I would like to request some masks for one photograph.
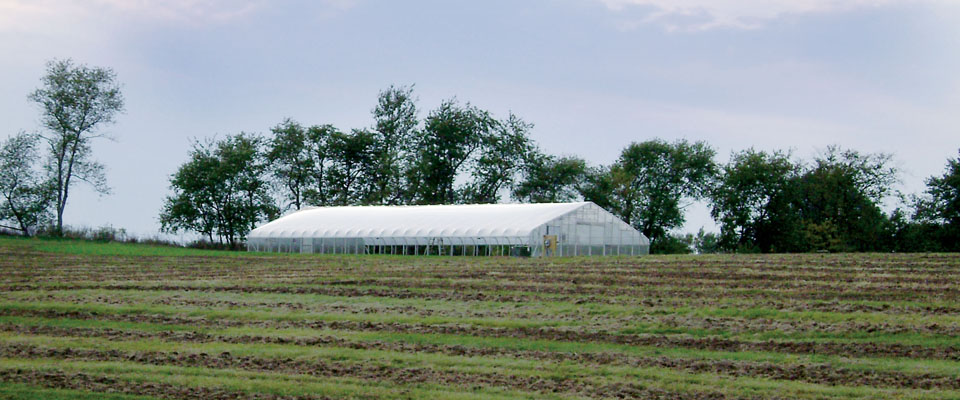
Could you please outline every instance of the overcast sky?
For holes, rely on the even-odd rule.
[[[378,91],[390,85],[416,85],[421,115],[453,96],[504,117],[510,110],[536,126],[531,136],[549,153],[579,155],[596,164],[610,164],[627,143],[651,138],[705,140],[715,147],[722,163],[732,151],[747,148],[791,150],[805,160],[831,143],[867,152],[890,152],[903,170],[901,191],[919,193],[926,177],[943,172],[947,157],[956,157],[960,142],[960,1],[860,0],[715,0],[395,1],[336,0],[316,1],[183,0],[0,0],[0,138],[39,128],[39,109],[26,96],[39,86],[48,59],[63,58],[115,69],[126,97],[126,113],[104,130],[116,140],[95,142],[96,157],[106,165],[114,194],[100,198],[83,188],[74,193],[66,212],[66,224],[78,226],[114,225],[144,236],[156,233],[158,215],[171,175],[186,158],[192,139],[247,131],[264,133],[288,116],[305,124],[331,123],[343,129],[369,126]],[[716,229],[703,205],[692,206],[685,229]]]

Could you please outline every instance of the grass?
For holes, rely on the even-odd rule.
[[[0,371],[42,371],[107,378],[99,388],[79,389],[54,380],[14,381],[0,379],[0,398],[146,398],[127,393],[145,383],[236,392],[244,395],[325,396],[336,398],[574,398],[608,396],[644,398],[660,394],[684,398],[717,396],[811,398],[960,398],[960,318],[953,314],[960,297],[949,284],[960,280],[960,258],[948,255],[746,255],[617,257],[539,259],[271,254],[202,250],[146,245],[0,237],[0,336]],[[216,357],[224,352],[249,362],[221,368],[181,364],[178,357]],[[674,339],[681,347],[626,345],[617,336]],[[812,354],[794,349],[809,342],[848,345],[835,354]],[[76,356],[59,356],[54,350],[98,350],[117,357],[99,361]],[[717,347],[720,339],[749,344],[773,344],[772,351]],[[300,360],[343,368],[333,375],[302,368]],[[897,351],[897,346],[918,346],[933,358]],[[252,369],[251,359],[277,366],[271,370]],[[140,361],[137,355],[162,354],[154,361]],[[227,287],[259,289],[251,292],[216,290]],[[316,344],[298,345],[301,338],[316,338]],[[188,394],[164,393],[164,397],[185,398]],[[868,356],[848,349],[872,349]]]
[[[960,378],[960,361],[942,360],[920,360],[897,358],[856,358],[822,355],[792,354],[749,351],[716,351],[646,346],[634,346],[605,343],[580,343],[550,340],[523,339],[507,337],[483,337],[439,334],[379,332],[371,332],[340,330],[250,328],[188,328],[161,324],[24,317],[0,317],[0,324],[10,325],[108,329],[141,332],[189,331],[229,337],[260,336],[290,338],[332,337],[350,340],[360,343],[387,343],[456,346],[480,349],[577,354],[619,354],[637,357],[667,357],[675,359],[722,360],[774,363],[780,365],[828,364],[840,368],[868,371],[885,371],[908,372],[920,370],[931,373]],[[282,354],[273,350],[263,350],[261,345],[256,350],[256,355],[287,356],[291,357],[303,355],[305,350],[297,346],[275,347],[290,349],[294,354]],[[0,333],[0,337],[5,337],[8,342],[22,339],[10,334]],[[174,345],[173,349],[184,350],[190,346]],[[237,351],[237,355],[246,354],[242,345]],[[208,353],[224,350],[207,348]],[[150,348],[130,348],[125,350],[146,350]]]
[[[153,400],[158,398],[154,397],[134,395],[110,393],[99,393],[80,390],[56,389],[45,388],[16,383],[0,382],[0,398],[11,400]]]
[[[144,257],[153,256],[169,257],[190,256],[213,256],[217,257],[232,256],[238,256],[245,253],[239,252],[216,250],[207,250],[168,246],[151,245],[131,243],[107,242],[99,242],[77,239],[38,238],[37,237],[25,238],[14,236],[0,236],[0,246],[25,248],[45,252],[73,255],[122,256]]]
[[[365,313],[348,310],[337,312],[286,311],[244,307],[233,308],[200,307],[139,304],[130,305],[122,304],[75,303],[62,301],[15,301],[11,299],[0,305],[0,311],[40,311],[75,312],[122,316],[137,315],[152,315],[198,317],[207,319],[246,322],[269,321],[279,323],[287,321],[309,321],[332,322],[342,321],[374,324],[453,325],[488,328],[521,329],[556,328],[578,328],[584,323],[551,318],[548,314],[538,311],[541,315],[540,319],[447,317],[424,316],[399,313]],[[830,343],[879,343],[913,345],[932,347],[960,346],[960,337],[909,331],[892,333],[881,331],[820,332],[816,331],[789,332],[774,330],[749,330],[742,332],[732,332],[721,329],[707,329],[684,326],[675,326],[653,323],[630,322],[630,327],[608,331],[610,333],[624,335],[683,335],[693,337],[719,337],[749,341],[786,340],[792,341]],[[421,305],[417,306],[407,305],[419,309],[429,309]],[[372,304],[368,297],[362,304]],[[596,330],[592,325],[587,329]],[[469,305],[461,303],[462,308]],[[351,301],[343,297],[342,301]]]
[[[482,394],[449,390],[437,385],[423,384],[397,390],[396,385],[380,382],[371,382],[348,378],[333,378],[321,379],[305,375],[295,375],[222,369],[147,365],[131,362],[69,361],[45,359],[20,360],[0,358],[0,364],[5,369],[23,369],[41,371],[53,371],[78,372],[109,377],[122,381],[136,383],[153,382],[183,387],[202,387],[241,392],[252,392],[282,396],[310,396],[340,398],[379,399],[439,398],[450,399],[529,399],[535,397],[528,394],[501,390],[491,390]],[[547,396],[544,398],[562,398],[559,396]]]

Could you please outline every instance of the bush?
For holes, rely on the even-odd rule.
[[[211,242],[207,240],[196,240],[188,243],[185,247],[194,249],[211,250],[229,250],[238,251],[247,249],[243,243],[238,243],[232,247],[230,244],[226,243]]]
[[[189,247],[203,249],[225,249],[225,246],[199,242],[193,242],[189,246],[185,246],[177,241],[161,238],[157,236],[142,238],[128,234],[125,229],[107,225],[96,228],[84,227],[75,227],[65,226],[62,232],[62,236],[57,236],[55,230],[52,226],[44,227],[37,232],[37,236],[56,239],[63,239],[89,241],[104,243],[117,243],[140,244],[155,246],[173,247],[180,248]],[[0,230],[0,235],[7,234]],[[16,231],[9,233],[19,235]]]
[[[87,240],[101,242],[125,242],[131,239],[123,228],[115,228],[109,225],[97,228],[64,226],[60,236],[57,236],[54,226],[49,226],[41,228],[37,233],[38,236],[54,237],[58,237],[66,239],[72,239]]]
[[[693,252],[693,235],[688,234],[683,236],[669,234],[652,242],[650,250],[650,254],[689,254]]]
[[[716,233],[710,232],[705,232],[703,228],[701,228],[694,239],[693,244],[697,254],[713,254],[720,253],[722,249],[721,249],[719,237]]]

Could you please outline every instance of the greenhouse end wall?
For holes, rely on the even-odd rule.
[[[573,211],[553,220],[538,228],[532,236],[536,238],[543,238],[549,235],[556,235],[557,239],[556,254],[549,254],[549,249],[542,244],[535,246],[534,256],[550,255],[561,256],[631,255],[643,255],[649,253],[649,241],[633,228],[612,214],[593,204],[589,203]]]

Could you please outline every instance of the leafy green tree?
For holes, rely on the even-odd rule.
[[[628,190],[628,185],[625,184],[628,178],[619,168],[600,166],[588,167],[583,178],[583,183],[578,190],[584,200],[593,202],[598,206],[615,214],[622,218],[623,212],[622,207],[616,206],[618,200],[625,197],[623,191]]]
[[[926,196],[918,199],[917,204],[916,218],[922,222],[939,228],[939,240],[942,244],[943,249],[951,251],[960,251],[960,156],[957,158],[948,160],[944,174],[940,176],[932,176],[926,180]]]
[[[571,156],[559,158],[531,150],[523,166],[521,180],[513,187],[512,196],[515,200],[528,203],[548,203],[573,201],[582,195],[580,191],[587,179],[589,172],[587,164],[584,160]]]
[[[943,233],[941,225],[925,219],[919,219],[915,217],[911,219],[903,209],[897,208],[891,213],[889,218],[891,227],[890,240],[890,245],[884,247],[893,251],[906,253],[911,252],[940,252],[945,251],[944,243],[942,243]]]
[[[496,124],[495,128],[482,138],[482,145],[479,156],[473,164],[471,173],[472,181],[463,189],[461,198],[464,203],[497,203],[500,199],[500,192],[513,185],[517,177],[517,171],[533,149],[532,141],[529,137],[529,133],[533,126],[511,113],[507,119]]]
[[[24,236],[30,236],[40,225],[48,222],[50,218],[50,208],[53,198],[53,187],[50,181],[43,178],[36,165],[39,139],[37,135],[21,132],[0,143],[0,228],[18,231]]]
[[[166,198],[160,217],[163,232],[194,231],[208,237],[212,243],[215,235],[219,243],[238,249],[249,231],[256,227],[257,223],[278,217],[279,211],[269,193],[266,178],[268,170],[261,148],[262,138],[242,133],[218,141],[196,142],[187,163],[181,166],[171,179],[171,184],[174,194]]]
[[[670,143],[657,139],[632,144],[624,149],[619,159],[608,171],[609,177],[594,181],[611,186],[612,190],[606,192],[592,188],[586,192],[600,196],[585,196],[585,199],[598,204],[609,204],[609,210],[639,230],[651,240],[652,247],[658,239],[665,238],[670,229],[681,226],[685,221],[683,211],[687,205],[684,201],[704,198],[718,169],[714,161],[715,151],[704,142],[689,143],[685,139]]]
[[[331,203],[335,205],[344,205],[359,204],[367,197],[369,181],[368,177],[373,163],[373,150],[377,137],[371,132],[364,130],[355,130],[350,133],[333,132],[327,140],[327,157],[331,160],[329,170],[326,174]]]
[[[697,234],[693,239],[693,246],[695,249],[697,254],[710,254],[719,253],[723,250],[720,245],[720,238],[716,233],[710,232],[705,232],[703,228],[701,227]]]
[[[372,111],[375,122],[375,139],[372,151],[373,163],[370,169],[371,188],[366,202],[373,204],[401,204],[407,202],[409,195],[407,188],[405,171],[410,168],[410,160],[414,153],[411,145],[415,140],[416,129],[419,123],[417,116],[416,100],[413,94],[413,87],[402,86],[398,87],[391,86],[387,89],[379,93],[377,107]]]
[[[721,225],[720,245],[727,250],[747,249],[755,247],[760,251],[769,252],[782,233],[783,227],[779,206],[800,172],[800,166],[790,160],[790,155],[778,151],[771,153],[751,149],[733,154],[729,163],[723,167],[717,182],[710,191],[712,217]]]
[[[790,195],[792,208],[789,212],[795,212],[801,222],[806,240],[792,243],[779,243],[779,251],[804,251],[819,250],[842,251],[872,251],[883,250],[890,222],[879,207],[885,197],[893,193],[893,185],[898,179],[898,170],[891,166],[891,156],[886,154],[865,154],[832,146],[814,160],[813,165],[805,170],[792,186],[796,192]]]
[[[220,237],[218,231],[220,223],[223,219],[224,210],[222,196],[219,192],[224,190],[217,178],[220,161],[213,153],[214,143],[195,142],[188,162],[182,165],[171,178],[171,188],[175,194],[166,198],[160,215],[161,231],[174,233],[180,231],[193,231],[205,236],[213,244],[215,233]]]
[[[414,203],[423,204],[457,204],[461,199],[455,183],[458,176],[463,173],[470,160],[482,147],[485,139],[497,126],[497,122],[487,111],[481,110],[469,104],[461,105],[455,100],[447,100],[429,114],[425,121],[423,130],[419,132],[417,140],[418,150],[415,163],[407,173],[412,190]]]
[[[344,134],[332,125],[316,125],[308,128],[306,134],[306,147],[307,157],[311,166],[310,175],[307,179],[312,185],[306,188],[303,193],[304,199],[307,204],[317,206],[324,206],[331,205],[333,196],[328,184],[330,180],[329,176],[334,160],[329,154],[329,143],[332,137]]]
[[[97,132],[99,128],[113,122],[117,114],[123,111],[124,101],[113,69],[74,64],[68,59],[49,61],[46,74],[42,79],[42,86],[29,95],[29,99],[40,105],[42,110],[41,121],[47,132],[43,137],[48,143],[50,152],[49,173],[53,179],[56,196],[54,207],[56,214],[55,232],[61,234],[63,227],[63,217],[70,191],[77,179],[87,183],[99,194],[109,194],[103,165],[92,159],[92,140],[103,135]]]
[[[688,254],[693,253],[695,237],[691,234],[682,234],[684,235],[672,234],[667,234],[661,237],[655,242],[651,244],[650,250],[651,254]]]
[[[287,119],[272,129],[273,136],[269,142],[266,154],[266,160],[272,175],[285,189],[283,196],[290,206],[298,210],[305,204],[304,194],[312,185],[317,174],[314,171],[314,159],[311,155],[311,144],[308,140],[307,130],[297,122]]]
[[[897,246],[892,240],[899,228],[879,207],[883,200],[894,192],[893,185],[897,180],[897,170],[890,165],[891,157],[885,154],[866,154],[831,146],[806,166],[791,162],[788,155],[781,152],[768,153],[751,149],[735,154],[724,169],[711,193],[712,215],[721,225],[721,244],[723,248],[740,252],[869,251],[893,250]]]
[[[806,221],[802,226],[802,245],[805,246],[805,250],[809,251],[848,252],[855,250],[848,246],[846,238],[842,236],[841,228],[831,220],[820,220]]]

